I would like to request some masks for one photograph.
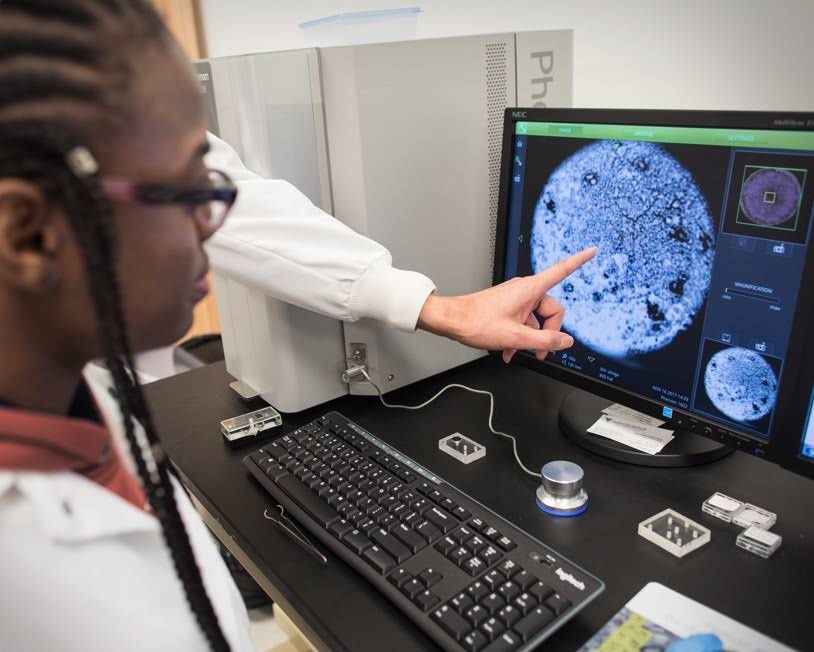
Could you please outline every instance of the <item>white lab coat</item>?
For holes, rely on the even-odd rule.
[[[0,469],[0,652],[74,651],[79,652],[199,652],[209,649],[185,599],[157,519],[87,478],[74,473],[11,472]],[[241,598],[212,538],[182,489],[176,486],[176,496],[208,594],[233,652],[254,651],[248,628],[248,618]],[[90,364],[84,373],[127,466],[135,473],[122,428],[117,406],[107,390],[111,383],[107,371]]]
[[[205,161],[208,167],[225,171],[236,181],[239,191],[237,203],[224,225],[206,244],[213,269],[259,289],[276,298],[310,310],[346,321],[354,321],[364,317],[374,318],[401,330],[414,331],[423,304],[435,287],[430,279],[420,273],[393,268],[391,255],[383,246],[355,232],[311,203],[307,197],[286,181],[263,179],[246,168],[231,147],[223,141],[210,134],[211,150]]]

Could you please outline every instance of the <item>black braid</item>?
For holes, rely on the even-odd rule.
[[[26,178],[40,185],[49,196],[63,205],[84,258],[89,291],[95,307],[101,345],[112,375],[126,435],[148,502],[162,526],[163,535],[193,614],[213,651],[227,651],[229,647],[207,593],[175,499],[169,464],[161,448],[147,404],[136,377],[117,277],[117,247],[113,209],[102,193],[96,175],[76,174],[66,162],[66,156],[78,145],[90,143],[89,125],[76,125],[74,116],[56,109],[52,118],[30,121],[3,118],[3,110],[27,106],[48,106],[52,100],[65,100],[102,108],[109,90],[59,72],[58,60],[90,67],[113,56],[101,48],[99,35],[89,34],[84,48],[56,38],[52,49],[45,38],[37,38],[18,30],[14,38],[5,40],[0,48],[0,177]],[[163,24],[151,6],[141,0],[120,3],[116,0],[0,0],[0,26],[6,14],[38,18],[60,18],[73,28],[104,29],[102,17],[120,19],[119,29],[143,39],[164,36]],[[3,64],[17,55],[39,57],[53,68],[48,75],[3,71]],[[107,68],[98,76],[105,81],[110,79]],[[13,78],[16,82],[8,88],[1,82]],[[141,423],[143,436],[136,431],[135,422]],[[126,61],[119,68],[130,71]]]

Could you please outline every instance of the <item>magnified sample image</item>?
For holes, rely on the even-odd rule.
[[[776,403],[778,381],[774,371],[768,362],[759,354],[752,350],[732,347],[719,351],[712,356],[706,366],[704,373],[704,386],[707,396],[715,407],[726,416],[736,421],[756,421],[770,413]]]
[[[704,304],[714,252],[714,227],[708,204],[690,172],[660,145],[643,142],[597,141],[583,148],[562,162],[548,178],[535,208],[530,244],[533,271],[539,272],[562,258],[593,244],[600,247],[596,258],[549,292],[566,307],[564,327],[583,344],[607,356],[622,358],[661,349],[690,325]]]
[[[754,224],[765,226],[779,226],[797,217],[802,190],[798,177],[788,170],[775,168],[755,168],[747,165],[746,171],[747,175],[742,187],[740,202],[741,215]]]

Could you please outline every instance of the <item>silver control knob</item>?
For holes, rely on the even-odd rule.
[[[537,507],[548,513],[560,516],[573,516],[581,513],[587,509],[588,501],[588,495],[583,487],[584,471],[578,464],[566,461],[554,461],[546,464],[542,467],[541,474],[542,483],[538,488],[536,494]]]

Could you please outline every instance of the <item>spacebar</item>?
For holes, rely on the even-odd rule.
[[[289,474],[280,478],[276,484],[301,508],[324,528],[327,528],[331,523],[339,518],[338,513],[330,506],[321,500],[322,499],[299,481],[295,476]]]

